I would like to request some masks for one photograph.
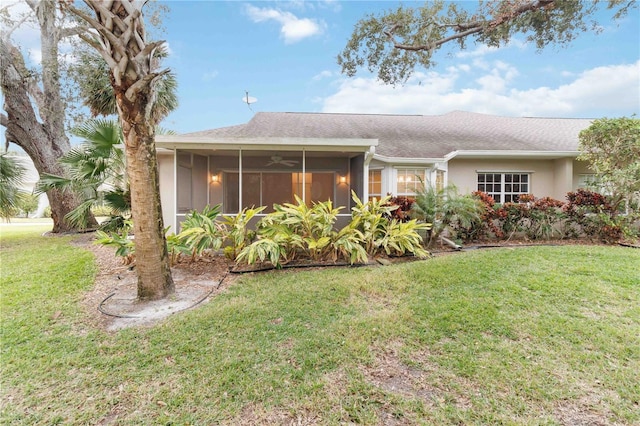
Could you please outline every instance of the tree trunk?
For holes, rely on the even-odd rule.
[[[158,168],[155,146],[153,128],[149,129],[150,124],[143,123],[131,125],[123,121],[123,129],[127,162],[127,172],[130,182],[131,200],[137,274],[138,275],[137,290],[138,299],[151,300],[163,298],[174,292],[174,283],[171,275],[160,200]]]
[[[146,1],[123,0],[115,2],[104,2],[96,0],[84,0],[95,13],[94,18],[70,4],[67,8],[98,30],[98,37],[83,33],[82,38],[99,52],[108,64],[111,71],[110,78],[123,131],[131,196],[132,216],[134,222],[136,265],[138,277],[138,298],[143,300],[161,299],[174,292],[174,283],[171,275],[160,201],[158,167],[155,146],[155,122],[152,112],[156,97],[154,86],[158,79],[169,71],[153,72],[154,52],[163,42],[147,43],[142,14],[142,9]]]
[[[7,39],[0,40],[0,82],[4,98],[4,108],[8,115],[0,115],[1,123],[6,129],[6,139],[24,149],[32,160],[39,174],[46,173],[65,177],[65,169],[58,163],[58,159],[71,148],[65,132],[65,107],[61,97],[58,57],[59,29],[55,25],[55,2],[42,1],[35,9],[40,28],[42,48],[42,90],[38,87],[26,66],[21,52]],[[47,192],[54,222],[53,232],[71,232],[79,230],[70,225],[64,217],[79,204],[78,198],[72,193],[53,190]],[[88,223],[90,228],[98,225],[92,214]]]

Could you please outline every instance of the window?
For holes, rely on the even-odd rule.
[[[603,185],[600,178],[594,174],[579,174],[577,184],[578,189],[587,189],[591,191],[597,192],[601,194],[609,195]]]
[[[529,174],[525,173],[478,173],[477,178],[477,190],[484,192],[493,197],[496,203],[518,202],[519,195],[530,193],[530,183]]]
[[[250,207],[266,206],[264,213],[273,212],[273,204],[295,203],[295,194],[302,199],[303,174],[295,172],[291,173],[283,172],[243,172],[242,199],[242,207],[239,206],[239,175],[235,172],[225,172],[223,180],[224,186],[224,213],[231,214],[236,213],[243,207],[252,208]],[[305,174],[304,178],[305,188],[304,194],[306,204],[331,200],[335,202],[334,192],[335,182],[335,172],[314,172]]]
[[[410,196],[415,195],[418,189],[420,188],[425,177],[425,169],[397,169],[397,190],[396,195],[401,196]]]
[[[381,170],[369,170],[369,184],[368,186],[369,200],[372,200],[374,198],[381,199],[382,197],[381,173]]]

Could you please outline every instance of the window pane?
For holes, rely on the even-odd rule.
[[[512,187],[514,187],[518,185],[506,184],[505,185],[505,192],[510,192],[512,191]]]
[[[495,194],[491,196],[493,197],[493,198],[496,203],[501,203],[501,196],[499,194]]]
[[[177,172],[177,179],[179,191],[177,191],[177,205],[178,213],[186,213],[193,209],[192,200],[192,171],[190,167],[185,167],[179,164]]]
[[[510,174],[506,174],[505,177],[505,182],[512,182],[512,175]]]
[[[234,173],[226,172],[223,177],[224,187],[224,198],[223,200],[224,212],[228,214],[233,214],[238,213],[239,209],[239,202],[238,198],[239,186],[239,173]]]
[[[381,194],[381,170],[369,170],[369,195],[380,196]]]
[[[514,184],[513,187],[513,192],[520,192],[520,185],[518,184]]]
[[[478,191],[485,192],[485,185],[483,184],[478,184]]]
[[[272,212],[274,203],[280,204],[293,202],[292,179],[292,173],[263,173],[263,204],[267,207],[264,213]]]
[[[311,180],[310,191],[307,191],[307,199],[310,195],[310,202],[325,202],[329,200],[334,200],[334,183],[335,179],[333,173],[328,172],[326,173],[315,173],[309,174]]]
[[[519,184],[520,180],[520,175],[513,175],[513,180],[514,182],[518,182]]]
[[[527,183],[528,181],[528,176],[527,174],[523,174],[522,176],[521,174],[521,182]]]
[[[254,207],[258,207],[262,205],[260,197],[261,187],[261,182],[260,173],[243,173],[243,190],[242,199],[243,207],[251,208]]]
[[[493,177],[493,181],[496,182],[501,182],[501,174],[494,174]]]
[[[478,183],[484,183],[485,181],[485,175],[483,174],[478,174]]]

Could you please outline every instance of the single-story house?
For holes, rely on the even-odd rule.
[[[392,195],[413,195],[422,182],[440,187],[454,183],[462,194],[480,190],[492,195],[497,202],[517,201],[517,195],[531,193],[538,197],[549,196],[563,201],[567,192],[583,187],[591,175],[587,163],[578,160],[578,133],[592,124],[590,119],[536,118],[517,118],[456,111],[438,116],[321,113],[258,113],[246,124],[186,134],[157,136],[161,196],[165,222],[174,232],[187,213],[194,209],[200,210],[207,204],[221,204],[224,214],[235,214],[244,207],[267,206],[266,214],[274,203],[294,202],[294,194],[307,202],[332,200],[336,206],[345,206],[344,215],[350,216],[351,189],[362,199]]]

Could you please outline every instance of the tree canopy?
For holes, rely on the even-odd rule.
[[[605,118],[594,120],[590,127],[580,132],[579,138],[581,154],[579,158],[588,161],[591,167],[598,177],[599,183],[619,201],[629,202],[635,199],[640,202],[640,119],[623,117],[613,119]]]
[[[463,50],[469,41],[493,47],[499,47],[506,44],[517,34],[522,34],[539,49],[551,44],[566,45],[586,31],[601,31],[594,17],[595,13],[604,7],[615,10],[615,19],[625,15],[632,9],[637,8],[636,0],[481,0],[475,11],[470,11],[464,2],[447,2],[437,0],[416,8],[402,6],[378,15],[370,14],[358,22],[346,46],[336,59],[343,73],[351,77],[364,67],[376,74],[381,81],[388,84],[402,84],[411,76],[417,66],[428,68],[435,64],[432,58],[435,52],[446,45],[456,44]]]

